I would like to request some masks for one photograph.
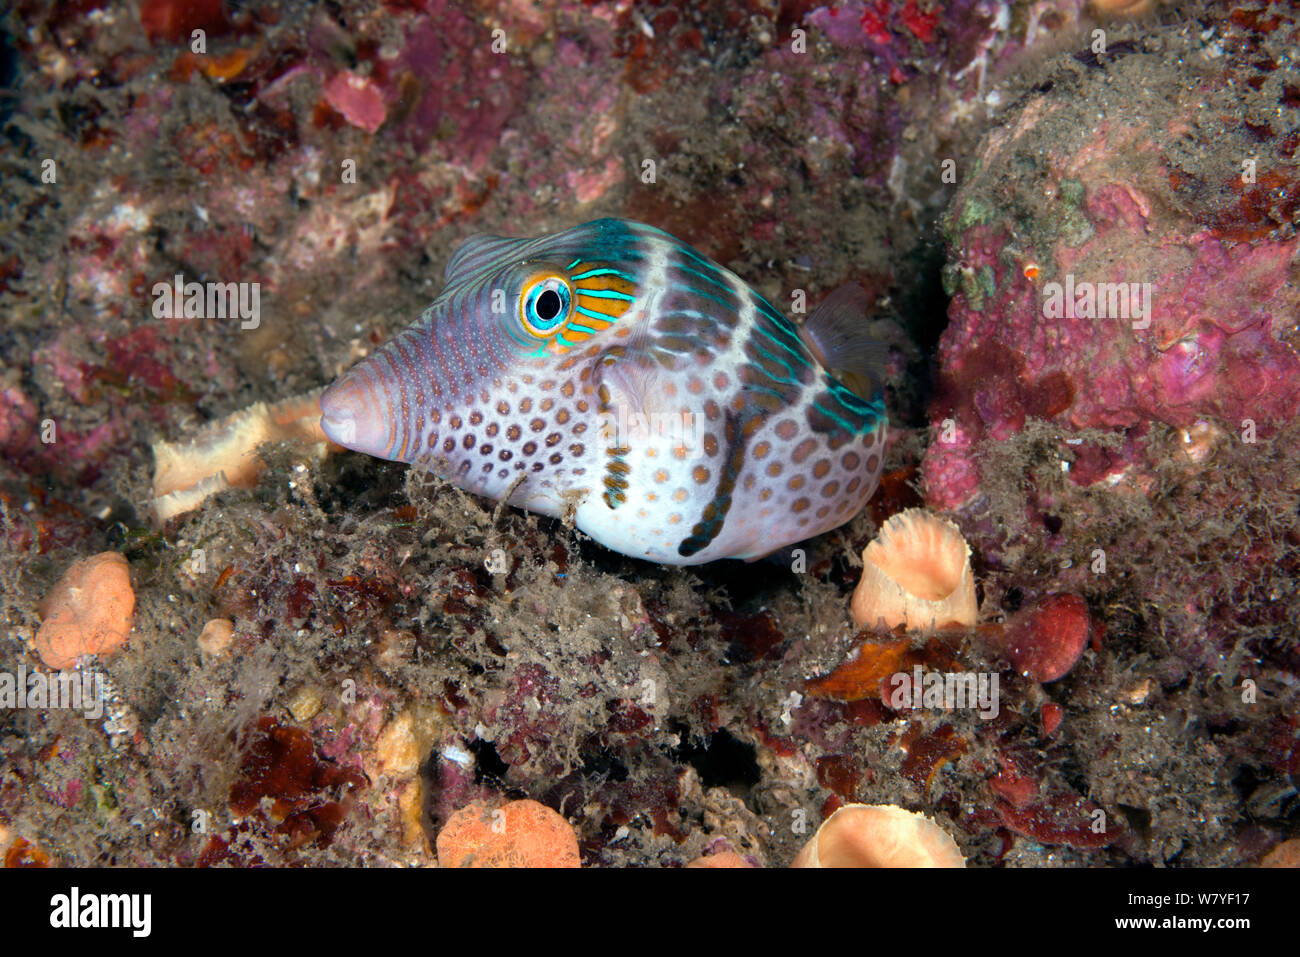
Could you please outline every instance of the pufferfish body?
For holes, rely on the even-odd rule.
[[[623,220],[602,219],[536,239],[477,236],[459,248],[446,266],[446,288],[412,325],[340,377],[321,397],[322,427],[331,440],[351,449],[428,468],[468,491],[549,516],[570,516],[580,530],[618,553],[666,564],[689,565],[725,558],[753,559],[838,526],[856,514],[875,490],[881,469],[887,420],[879,384],[885,348],[862,331],[865,294],[856,285],[837,289],[803,326],[797,326],[730,271],[658,228]]]

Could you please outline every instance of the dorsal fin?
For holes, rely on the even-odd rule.
[[[799,329],[800,337],[824,368],[860,396],[870,400],[882,386],[889,356],[889,345],[874,336],[867,325],[866,315],[869,304],[866,292],[856,283],[849,283],[841,286],[830,294]]]
[[[487,235],[479,235],[470,238],[457,248],[446,264],[444,275],[445,281],[449,283],[457,279],[472,274],[497,261],[503,264],[509,261],[513,253],[533,240],[528,239],[512,238]]]

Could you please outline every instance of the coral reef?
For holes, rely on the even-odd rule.
[[[82,657],[76,673],[102,682],[103,715],[50,707],[0,709],[0,842],[6,865],[197,866],[445,865],[437,845],[458,812],[531,800],[565,822],[583,866],[788,865],[821,822],[853,803],[915,808],[946,830],[971,866],[1235,865],[1258,862],[1297,832],[1300,527],[1296,506],[1295,240],[1296,14],[1264,0],[1136,10],[1071,0],[648,3],[345,0],[334,5],[18,0],[0,19],[16,67],[0,100],[4,156],[0,191],[0,673],[37,672],[41,601],[73,563],[110,551],[129,564],[135,631],[116,653]],[[496,506],[394,465],[322,450],[310,411],[278,404],[316,391],[408,324],[436,294],[449,252],[474,233],[541,235],[606,215],[653,222],[714,257],[792,315],[846,281],[860,284],[891,347],[882,489],[853,522],[765,561],[673,570],[602,550],[567,524]],[[881,633],[857,628],[848,610],[866,548],[896,513],[923,506],[946,515],[967,540],[981,619],[972,626]],[[919,674],[999,678],[997,708],[909,705],[895,693]],[[1135,280],[1151,320],[1083,318],[1081,285]]]
[[[1215,737],[1211,753],[1285,835],[1295,805],[1279,780],[1295,729],[1281,714],[1293,704],[1297,664],[1295,570],[1300,559],[1296,504],[1295,420],[1300,407],[1300,361],[1297,357],[1297,144],[1300,140],[1300,72],[1284,52],[1300,34],[1294,12],[1277,3],[1218,5],[1202,27],[1174,22],[1060,59],[984,138],[942,221],[948,245],[949,323],[939,340],[930,442],[920,469],[926,503],[954,515],[980,556],[986,613],[995,624],[978,644],[1038,682],[1060,680],[1090,643],[1099,663],[1128,662],[1111,680],[1120,711],[1169,707],[1177,699],[1209,729],[1235,721],[1236,741]],[[1131,784],[1148,776],[1132,769],[1112,782],[1088,781],[1093,799],[1117,801],[1145,839],[1185,810],[1168,797],[1140,796]],[[1171,752],[1151,757],[1168,770],[1197,777],[1196,759]],[[1063,714],[1043,712],[1043,728],[1070,727],[1069,704]],[[1168,836],[1153,853],[1166,859],[1184,848]],[[1000,809],[1013,831],[1031,818]]]

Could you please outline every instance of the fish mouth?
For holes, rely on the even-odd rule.
[[[355,444],[356,426],[355,416],[351,411],[339,408],[337,402],[328,411],[324,411],[325,405],[322,396],[322,408],[321,427],[326,436],[335,443],[351,449]]]
[[[329,440],[345,448],[383,458],[392,458],[392,416],[383,393],[361,369],[353,369],[332,384],[320,397],[321,417],[321,428]]]

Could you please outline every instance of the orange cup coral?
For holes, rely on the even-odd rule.
[[[1091,7],[1094,14],[1102,18],[1111,18],[1140,17],[1152,11],[1157,6],[1157,0],[1091,0]]]
[[[863,552],[864,572],[852,596],[851,611],[858,626],[876,626],[882,623],[888,630],[902,624],[908,631],[950,625],[974,625],[977,614],[976,600],[969,548],[956,524],[924,509],[908,509],[890,518]]]
[[[910,868],[945,867],[960,868],[965,866],[965,860],[953,838],[940,826],[924,815],[891,805],[848,804],[833,813],[793,861],[793,867],[833,867],[856,868],[897,867]]]
[[[436,845],[439,864],[444,867],[498,868],[503,867],[580,867],[580,859],[577,839],[570,825],[561,815],[535,801],[524,799],[493,809],[484,802],[476,801],[454,813],[437,836]]]
[[[131,631],[135,600],[126,559],[117,552],[105,552],[74,563],[37,608],[43,620],[32,643],[45,666],[63,670],[74,666],[78,657],[92,654],[107,655],[125,643]]]
[[[753,868],[752,864],[734,851],[719,851],[719,852],[702,856],[685,865],[686,868]]]

